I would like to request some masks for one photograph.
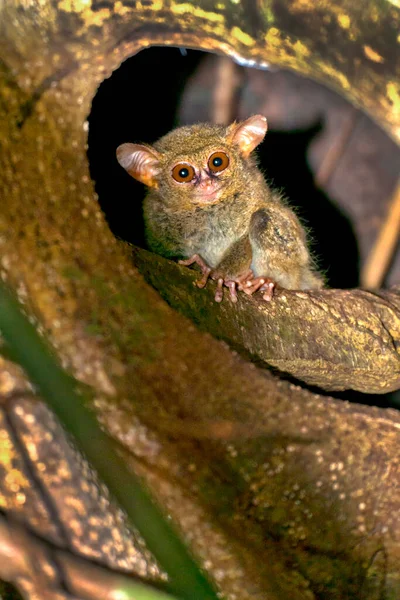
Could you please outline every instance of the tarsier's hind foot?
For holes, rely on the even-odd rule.
[[[247,295],[251,295],[258,291],[263,292],[263,298],[265,301],[269,301],[272,299],[274,291],[276,287],[276,283],[271,279],[267,277],[253,277],[244,282],[241,286],[240,284],[239,289],[246,293]]]

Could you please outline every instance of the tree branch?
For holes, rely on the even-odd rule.
[[[400,385],[400,294],[394,290],[375,294],[361,290],[329,290],[302,292],[279,289],[270,303],[263,301],[260,293],[251,298],[241,293],[237,304],[230,303],[227,293],[222,304],[213,303],[214,282],[209,282],[206,290],[200,290],[193,285],[198,273],[136,247],[133,254],[135,263],[148,282],[156,288],[171,306],[188,316],[203,329],[224,340],[237,349],[248,352],[254,357],[311,385],[315,385],[327,390],[352,389],[367,393],[384,393],[397,389]]]

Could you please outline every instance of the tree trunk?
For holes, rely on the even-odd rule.
[[[309,392],[251,364],[169,307],[141,277],[127,249],[114,239],[97,204],[86,158],[87,118],[97,86],[126,58],[150,44],[170,44],[223,52],[244,61],[285,65],[336,88],[378,120],[397,142],[400,138],[400,65],[398,59],[399,8],[392,2],[371,1],[364,8],[349,0],[337,2],[248,2],[212,5],[204,0],[195,3],[106,1],[89,3],[67,0],[27,4],[14,0],[0,8],[0,163],[2,194],[0,229],[2,275],[16,291],[26,311],[49,340],[64,367],[91,390],[94,410],[132,469],[142,475],[226,598],[328,598],[388,599],[400,597],[400,546],[398,453],[400,422],[397,412],[355,405]],[[330,390],[348,389],[378,392],[399,388],[399,298],[397,292],[327,291],[316,293],[281,292],[268,306],[242,298],[237,307],[211,304],[210,292],[193,289],[191,272],[140,251],[136,256],[140,268],[169,301],[210,332],[291,375]],[[12,361],[1,362],[2,440],[9,440],[0,461],[4,473],[24,473],[17,459],[23,448],[30,466],[24,477],[40,495],[50,496],[59,483],[46,477],[47,468],[32,470],[52,458],[41,450],[51,429],[39,400],[26,397],[24,378]],[[27,494],[18,516],[47,538],[45,512],[30,513],[40,500]],[[0,508],[15,516],[22,484],[12,486],[5,476],[0,483]],[[103,565],[121,568],[112,550],[88,537],[83,543]],[[52,541],[79,555],[84,553],[82,547],[54,534]],[[57,503],[55,514],[68,530],[72,519]],[[135,561],[128,561],[130,571],[141,574]],[[75,498],[81,492],[71,487],[66,493]],[[152,559],[142,554],[149,570]]]

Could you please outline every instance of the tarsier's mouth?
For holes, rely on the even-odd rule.
[[[196,189],[192,197],[192,202],[196,204],[213,204],[219,201],[223,188],[224,187],[220,185],[207,190]]]

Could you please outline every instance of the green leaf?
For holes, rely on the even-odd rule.
[[[21,312],[17,302],[8,289],[0,281],[0,330],[16,361],[23,367],[40,394],[74,438],[76,442],[143,537],[149,549],[169,577],[169,590],[183,599],[216,600],[217,596],[211,584],[199,568],[171,525],[167,522],[162,513],[139,478],[127,467],[114,451],[111,441],[100,428],[94,413],[87,409],[87,400],[78,390],[78,383],[61,368],[54,354],[40,337],[34,327]],[[156,596],[143,595],[139,598],[151,598]]]

